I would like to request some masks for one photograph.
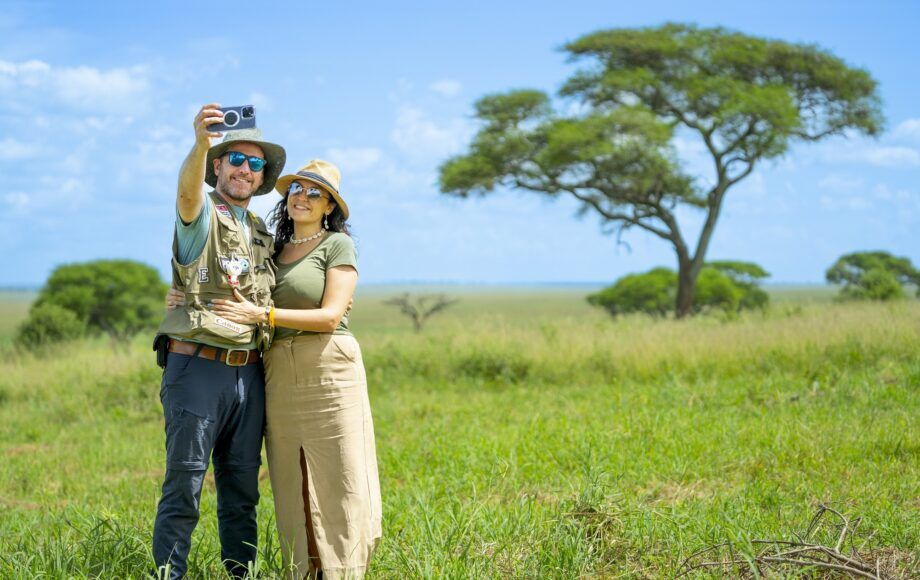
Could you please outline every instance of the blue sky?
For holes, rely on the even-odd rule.
[[[817,282],[839,254],[862,249],[885,249],[920,264],[920,79],[916,72],[920,10],[915,2],[564,2],[235,2],[0,2],[0,201],[0,241],[6,251],[0,286],[40,285],[56,264],[109,257],[137,258],[168,273],[177,170],[192,141],[191,118],[202,103],[255,104],[265,136],[287,147],[289,170],[317,156],[339,164],[358,242],[362,282],[440,281],[502,283],[557,282],[609,282],[624,274],[676,262],[667,244],[637,231],[627,233],[619,247],[592,216],[577,219],[571,200],[548,201],[529,193],[505,192],[483,199],[456,200],[437,193],[437,166],[448,156],[461,152],[476,128],[470,112],[477,97],[514,88],[537,88],[552,92],[575,70],[558,48],[566,42],[601,28],[644,26],[672,21],[724,26],[752,34],[816,44],[869,71],[879,80],[888,129],[879,139],[851,138],[795,147],[781,160],[765,164],[729,194],[709,255],[711,259],[747,259],[763,264],[777,282]],[[709,167],[699,145],[686,135],[676,143],[683,161],[704,181]],[[264,215],[278,198],[260,198],[251,208]]]

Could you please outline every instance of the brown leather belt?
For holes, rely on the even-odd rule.
[[[257,363],[261,360],[260,354],[258,350],[234,349],[224,349],[196,343],[182,341],[174,339],[169,339],[168,348],[169,352],[199,357],[211,360],[217,360],[231,366],[240,366]]]

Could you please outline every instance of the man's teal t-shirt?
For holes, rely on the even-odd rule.
[[[205,196],[205,202],[199,215],[190,224],[185,224],[178,212],[178,206],[176,216],[176,229],[178,248],[176,257],[180,264],[186,265],[199,257],[206,243],[210,224],[212,202],[209,196]],[[247,210],[232,204],[225,204],[233,211],[237,219],[241,223],[248,238],[250,225],[247,216]]]

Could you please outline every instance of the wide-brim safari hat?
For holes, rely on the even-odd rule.
[[[282,146],[262,140],[261,131],[257,128],[252,128],[226,132],[222,142],[209,148],[207,156],[205,182],[212,187],[216,187],[217,179],[213,166],[213,160],[219,158],[234,146],[243,143],[251,143],[262,148],[267,163],[263,169],[263,183],[253,194],[254,196],[266,194],[273,189],[286,161],[286,153]]]
[[[340,171],[334,164],[320,159],[315,159],[310,161],[295,173],[283,175],[276,182],[275,189],[285,197],[287,193],[287,189],[293,181],[304,180],[315,184],[330,194],[341,209],[345,218],[349,217],[349,210],[339,190],[340,184]]]

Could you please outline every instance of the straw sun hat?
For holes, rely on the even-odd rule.
[[[287,196],[287,189],[293,181],[302,180],[312,183],[329,193],[341,209],[345,218],[349,217],[349,210],[339,191],[340,179],[340,170],[333,164],[323,160],[315,159],[310,161],[295,173],[283,175],[276,180],[275,189],[283,196]]]

